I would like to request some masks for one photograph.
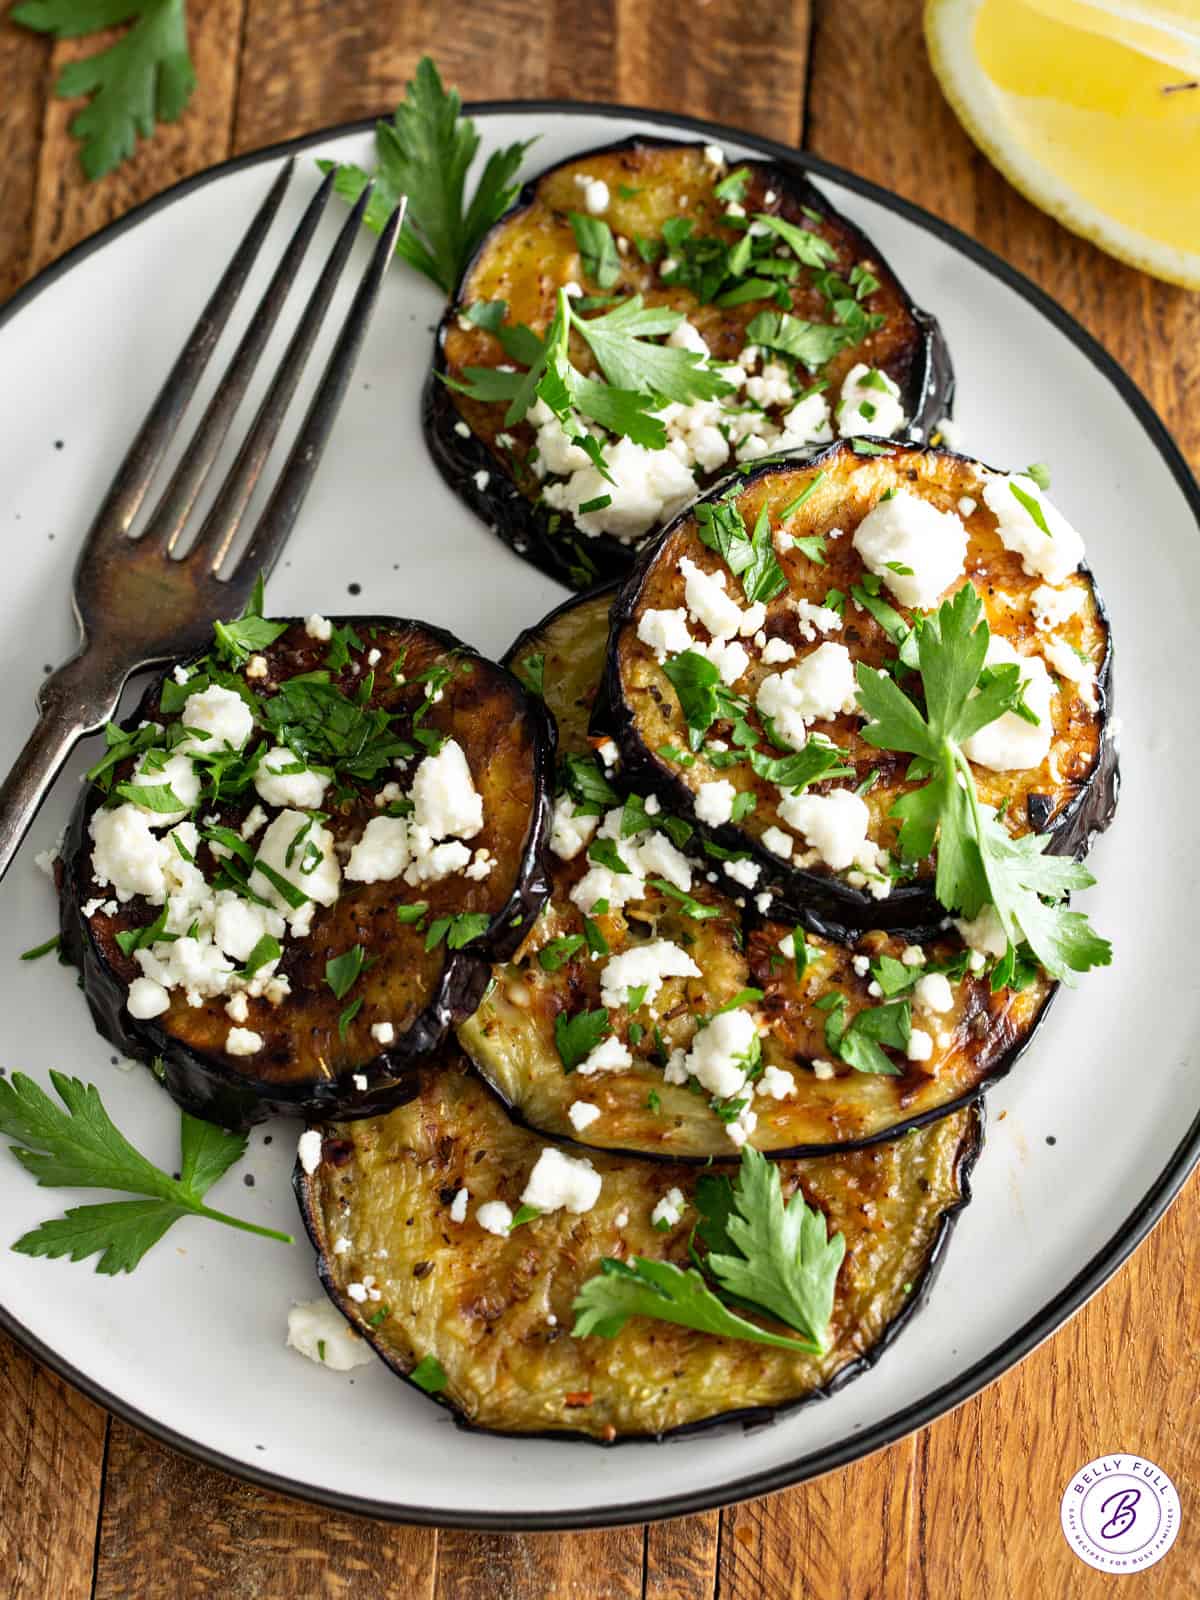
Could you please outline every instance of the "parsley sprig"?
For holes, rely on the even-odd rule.
[[[920,860],[937,845],[936,896],[946,909],[973,919],[988,902],[994,906],[1009,942],[1008,961],[1026,944],[1049,975],[1070,984],[1076,974],[1111,961],[1111,943],[1094,933],[1083,914],[1066,909],[1066,896],[1096,882],[1083,864],[1046,854],[1047,839],[1034,834],[1011,838],[993,809],[980,801],[963,741],[1008,710],[1018,710],[1021,700],[1020,668],[1015,664],[984,670],[989,631],[975,587],[969,582],[924,621],[917,640],[917,661],[924,698],[924,710],[885,671],[858,664],[858,699],[870,718],[862,737],[876,747],[908,753],[917,758],[909,773],[928,780],[896,802],[892,813],[902,819],[898,845],[906,860]]]
[[[837,1276],[846,1246],[841,1233],[829,1237],[823,1213],[808,1206],[799,1191],[785,1204],[778,1169],[756,1150],[745,1148],[736,1181],[707,1174],[698,1181],[694,1199],[699,1218],[693,1239],[691,1268],[637,1257],[630,1262],[603,1258],[600,1273],[585,1282],[575,1300],[574,1336],[615,1337],[631,1317],[643,1316],[713,1334],[818,1355],[825,1351]],[[777,1320],[800,1337],[786,1336],[763,1328],[732,1310],[732,1305]],[[703,1256],[694,1248],[696,1235],[707,1248]]]
[[[67,63],[54,86],[59,98],[89,97],[89,104],[72,119],[69,132],[80,141],[81,164],[88,179],[98,179],[133,154],[138,136],[151,138],[157,121],[172,122],[181,117],[196,82],[188,47],[184,0],[34,0],[24,0],[9,11],[9,20],[60,39],[74,38],[127,22],[131,26],[113,43],[84,59]]]
[[[392,120],[376,123],[377,168],[372,175],[352,164],[338,165],[335,190],[353,204],[373,177],[374,187],[364,220],[369,228],[380,232],[402,195],[408,195],[408,209],[396,253],[450,295],[489,228],[509,206],[517,191],[516,174],[531,142],[515,143],[490,154],[469,201],[466,197],[466,176],[481,142],[472,119],[461,116],[461,100],[456,90],[446,90],[431,58],[423,57]],[[323,159],[317,164],[326,172],[336,163]]]
[[[181,1112],[180,1176],[174,1179],[135,1149],[113,1124],[95,1087],[55,1071],[49,1076],[65,1112],[28,1075],[18,1072],[0,1081],[0,1133],[13,1140],[12,1153],[43,1187],[94,1188],[122,1191],[143,1198],[75,1207],[21,1236],[11,1248],[26,1255],[81,1260],[98,1253],[97,1272],[110,1275],[131,1271],[177,1220],[187,1215],[201,1216],[262,1237],[293,1243],[290,1235],[216,1211],[203,1203],[206,1193],[245,1153],[247,1138]]]

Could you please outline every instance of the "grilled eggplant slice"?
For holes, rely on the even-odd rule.
[[[310,1175],[297,1168],[296,1188],[326,1290],[348,1320],[392,1369],[450,1408],[462,1424],[492,1432],[586,1437],[599,1441],[657,1437],[724,1419],[755,1421],[831,1392],[874,1363],[912,1315],[941,1260],[955,1214],[969,1200],[968,1175],[981,1141],[980,1113],[975,1107],[872,1150],[781,1166],[784,1195],[800,1190],[846,1238],[826,1355],[811,1357],[635,1318],[614,1338],[572,1337],[572,1301],[604,1257],[662,1259],[686,1266],[694,1209],[665,1232],[654,1228],[650,1213],[673,1186],[690,1199],[699,1173],[595,1155],[603,1181],[597,1204],[587,1214],[545,1213],[503,1237],[484,1231],[475,1218],[480,1203],[503,1199],[515,1212],[520,1192],[546,1141],[512,1124],[486,1088],[458,1065],[421,1068],[416,1099],[382,1117],[325,1127],[320,1163]],[[458,1223],[449,1214],[455,1194],[469,1189],[469,1215]]]
[[[937,448],[843,442],[801,458],[765,465],[707,498],[718,511],[738,510],[747,530],[766,516],[786,585],[767,602],[754,636],[735,641],[750,657],[730,687],[746,704],[757,760],[792,755],[785,732],[774,743],[758,699],[765,679],[778,684],[811,655],[849,652],[840,677],[810,685],[814,705],[847,678],[853,707],[852,666],[896,663],[898,632],[910,626],[915,613],[868,571],[854,545],[855,531],[868,513],[901,492],[966,524],[965,562],[947,592],[969,579],[978,589],[993,637],[1016,650],[1040,675],[1050,704],[1049,751],[1036,765],[995,771],[972,760],[980,800],[1002,810],[1010,833],[1046,832],[1052,853],[1081,855],[1114,814],[1118,786],[1116,746],[1106,732],[1111,696],[1111,639],[1104,605],[1088,570],[1082,565],[1054,587],[1024,569],[1022,553],[1004,546],[984,492],[1007,481],[979,463]],[[743,599],[694,513],[687,513],[647,553],[615,604],[608,665],[597,722],[619,745],[625,780],[696,823],[704,837],[727,850],[747,851],[759,870],[759,888],[773,890],[790,909],[816,918],[832,931],[888,927],[919,937],[934,932],[944,916],[933,895],[933,857],[895,872],[896,800],[918,785],[907,777],[910,757],[874,748],[861,738],[858,708],[807,715],[803,726],[832,738],[846,775],[811,784],[806,795],[864,786],[869,819],[865,845],[889,853],[869,870],[833,870],[780,813],[786,792],[752,766],[748,753],[729,748],[730,730],[721,717],[693,753],[683,706],[668,671],[677,651],[653,631],[665,612],[697,630],[703,651],[709,637],[685,599],[687,562],[729,584],[728,596]],[[713,826],[696,800],[702,785],[724,779],[737,789],[740,820]],[[767,845],[781,839],[795,854],[789,862]],[[911,566],[896,561],[893,569],[911,577]]]
[[[554,733],[541,705],[508,673],[441,630],[396,618],[291,621],[236,673],[216,654],[177,668],[149,690],[125,731],[153,721],[168,747],[197,716],[193,692],[249,708],[255,725],[214,788],[213,768],[172,756],[163,778],[199,789],[186,822],[161,833],[149,832],[126,784],[139,758],[130,754],[83,794],[69,830],[61,897],[63,947],[79,969],[96,1025],[114,1046],[154,1066],[176,1101],[195,1114],[238,1127],[277,1113],[344,1116],[373,1113],[406,1094],[412,1065],[438,1046],[455,1020],[471,1013],[486,985],[490,961],[512,953],[537,915],[547,890],[545,848]],[[473,826],[449,819],[422,838],[416,825],[433,813],[412,808],[423,760],[452,749],[456,743],[481,805]],[[143,854],[132,863],[100,856],[92,830],[117,814],[120,799]],[[251,957],[231,941],[220,916],[262,920],[268,941]],[[144,891],[118,899],[114,872],[150,872]],[[266,877],[261,862],[292,822],[296,834]],[[454,834],[452,857],[437,857],[431,840]],[[430,768],[431,806],[448,801]],[[368,827],[374,839],[353,856]],[[264,778],[268,766],[293,770]]]
[[[950,409],[954,375],[935,319],[916,308],[870,241],[833,209],[798,167],[754,160],[730,169],[709,159],[714,147],[637,137],[563,162],[530,181],[470,264],[441,325],[425,401],[425,432],[432,456],[450,487],[519,554],[576,589],[626,573],[637,546],[692,492],[684,475],[659,514],[648,511],[637,530],[614,509],[575,512],[550,504],[545,493],[546,451],[534,455],[538,435],[528,421],[506,424],[507,403],[472,399],[460,391],[470,369],[527,366],[497,335],[497,324],[478,307],[504,302],[504,323],[546,335],[561,287],[590,294],[605,313],[616,300],[639,294],[647,305],[683,312],[703,339],[715,363],[737,363],[755,339],[747,332],[756,317],[786,314],[831,336],[810,362],[801,356],[792,384],[736,394],[740,414],[726,419],[725,430],[752,427],[746,413],[766,408],[772,425],[738,452],[741,459],[779,445],[781,418],[812,388],[814,372],[834,402],[850,369],[860,364],[888,375],[913,437],[924,438]],[[710,483],[728,452],[711,428],[707,444],[684,453],[701,486]],[[786,438],[829,438],[824,401],[815,396]],[[601,231],[605,265],[582,255],[570,214]],[[768,252],[756,265],[748,256],[767,237],[759,213],[790,226],[799,252],[772,233]],[[581,372],[595,371],[589,349],[573,331],[570,359]],[[746,256],[736,280],[715,266],[735,246]]]
[[[1023,988],[991,990],[989,978],[954,934],[942,934],[921,948],[876,929],[847,944],[822,937],[804,925],[769,921],[748,906],[723,873],[720,887],[697,862],[686,894],[649,878],[637,897],[586,917],[572,895],[593,865],[580,849],[570,860],[553,853],[551,900],[514,961],[496,967],[493,983],[476,1014],[458,1026],[458,1041],[517,1117],[543,1133],[607,1149],[677,1160],[730,1157],[741,1139],[772,1155],[808,1153],[871,1142],[945,1113],[1009,1070],[1028,1042],[1054,989],[1040,973]],[[608,591],[570,601],[518,640],[507,657],[517,675],[540,682],[565,759],[589,753],[588,720],[612,595]],[[701,1093],[696,1077],[679,1071],[679,1059],[694,1047],[703,1021],[731,1004],[760,1020],[758,1076],[729,1094]],[[601,950],[617,958],[659,940],[685,952],[697,973],[666,977],[648,1004],[605,1006]],[[610,1036],[629,1052],[626,1065],[595,1072],[565,1070],[556,1031],[566,1020],[604,1011]],[[857,1055],[852,1044],[840,1055],[829,1039],[874,1028],[884,996],[907,1004],[907,1024],[925,1036],[929,1054],[918,1061],[894,1045]],[[634,799],[636,824],[654,824]],[[580,1127],[578,1103],[597,1109]],[[917,988],[918,980],[937,971],[943,979]],[[674,840],[688,843],[674,817]],[[708,870],[726,865],[707,857]]]

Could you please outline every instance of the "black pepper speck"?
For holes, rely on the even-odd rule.
[[[1051,1135],[1046,1137],[1045,1143],[1049,1146],[1054,1146],[1057,1142],[1056,1136]]]
[[[249,1188],[253,1188],[255,1185],[255,1179],[254,1175],[250,1173],[246,1173],[243,1177],[244,1185]]]
[[[348,593],[354,596],[361,594],[362,590],[361,583],[353,582],[348,585]]]

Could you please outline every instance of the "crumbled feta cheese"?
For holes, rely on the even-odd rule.
[[[1085,604],[1085,595],[1082,589],[1074,585],[1064,588],[1055,588],[1043,583],[1032,591],[1030,599],[1035,625],[1039,630],[1049,631],[1061,625],[1082,610]]]
[[[722,168],[725,164],[725,156],[723,150],[715,144],[705,144],[703,152],[705,160],[718,169]]]
[[[319,1166],[322,1158],[322,1133],[317,1129],[306,1129],[299,1136],[297,1147],[297,1154],[302,1169],[306,1175],[313,1175]]]
[[[418,767],[412,784],[413,816],[416,825],[427,829],[434,838],[456,837],[465,839],[473,837],[483,827],[483,802],[475,787],[465,754],[456,739],[447,739],[437,754],[425,756]]]
[[[899,387],[889,376],[878,369],[857,362],[847,373],[836,410],[838,432],[844,437],[861,433],[881,437],[891,437],[902,429],[907,419],[902,405]]]
[[[900,958],[903,965],[914,966],[926,964],[926,956],[922,946],[910,944],[904,947]]]
[[[311,770],[287,747],[275,746],[262,757],[255,772],[254,785],[259,796],[269,805],[280,807],[290,806],[301,809],[318,809],[321,804],[331,779],[325,775]]]
[[[507,1236],[513,1220],[513,1211],[504,1201],[488,1201],[478,1207],[475,1214],[477,1223],[486,1231],[498,1236]]]
[[[792,660],[796,654],[794,646],[785,639],[778,637],[769,638],[763,647],[761,658],[764,665],[775,665]]]
[[[371,1363],[372,1352],[368,1343],[352,1329],[338,1310],[328,1299],[324,1298],[294,1305],[288,1311],[286,1345],[317,1364],[340,1372]]]
[[[751,1050],[757,1038],[757,1027],[753,1016],[748,1010],[733,1010],[715,1015],[708,1025],[697,1033],[686,1059],[686,1071],[714,1095],[724,1098],[737,1093],[745,1084]]]
[[[128,782],[134,787],[169,786],[180,804],[180,809],[171,812],[155,811],[139,805],[139,809],[146,809],[151,827],[171,826],[183,820],[197,803],[200,793],[200,780],[193,763],[185,754],[175,754],[157,766],[147,764],[153,759],[149,755],[142,758]],[[155,752],[153,760],[161,760],[161,752]]]
[[[699,820],[711,826],[719,826],[731,820],[733,805],[738,792],[730,780],[720,779],[701,783],[695,795],[694,808]]]
[[[773,825],[765,830],[762,836],[762,844],[771,852],[786,861],[791,861],[794,847],[794,840],[783,830]]]
[[[254,1031],[234,1026],[229,1030],[224,1048],[228,1054],[234,1056],[248,1056],[258,1053],[263,1047],[264,1041],[261,1035]]]
[[[111,886],[118,899],[123,902],[142,894],[152,905],[162,905],[166,894],[165,869],[168,849],[174,854],[174,848],[154,834],[147,811],[126,802],[114,808],[101,808],[94,813],[88,828],[93,842],[92,871],[100,887]]]
[[[643,1004],[651,1003],[659,993],[665,980],[672,977],[700,977],[700,969],[686,951],[669,940],[657,939],[644,944],[635,945],[608,960],[601,973],[601,997],[603,1005],[611,1008],[628,1004],[631,989],[644,988]]]
[[[248,840],[263,827],[267,820],[267,813],[262,806],[256,804],[246,816],[239,831],[240,837],[244,840]]]
[[[669,1229],[678,1225],[686,1208],[686,1200],[680,1188],[674,1186],[658,1200],[651,1213],[651,1222],[657,1228]]]
[[[913,995],[916,1006],[920,1009],[940,1014],[948,1012],[954,1007],[954,995],[952,987],[946,976],[941,973],[930,973],[921,977],[914,986]]]
[[[276,877],[285,880],[312,902],[326,906],[332,905],[338,897],[341,875],[334,851],[332,834],[322,825],[300,811],[288,809],[279,813],[265,831],[259,843],[255,866],[248,883],[253,892],[281,912],[290,925],[311,925],[312,912],[307,905],[295,908],[257,866],[263,862]]]
[[[551,1145],[542,1150],[531,1172],[521,1196],[522,1203],[544,1212],[565,1209],[573,1214],[582,1214],[593,1208],[601,1192],[602,1178],[588,1159],[570,1157]]]
[[[331,639],[332,631],[332,624],[328,619],[318,614],[313,614],[308,617],[305,630],[308,636],[318,641],[327,642]]]
[[[454,431],[459,437],[468,438],[472,435],[469,427],[465,422],[460,420],[454,424]]]
[[[653,651],[660,664],[670,655],[681,653],[694,648],[694,642],[687,626],[687,614],[683,607],[675,609],[652,609],[642,612],[638,622],[637,637]]]
[[[1050,666],[1063,678],[1075,684],[1084,703],[1093,709],[1097,704],[1095,672],[1090,662],[1080,657],[1068,641],[1055,635],[1041,644],[1041,653]]]
[[[247,996],[245,990],[235,992],[225,1005],[225,1012],[232,1022],[241,1024],[248,1020],[249,1009]]]
[[[483,469],[479,469],[473,475],[473,480],[477,490],[481,493],[486,490],[490,481],[490,473]]]
[[[795,666],[776,674],[769,674],[760,681],[756,696],[756,704],[763,715],[772,718],[780,737],[797,749],[803,748],[807,738],[807,721],[831,718],[854,709],[857,700],[854,667],[847,649],[843,644],[825,642],[803,657]]]
[[[802,597],[787,602],[796,614],[800,635],[806,642],[810,642],[820,633],[831,633],[841,631],[844,624],[844,618],[833,608],[815,604]]]
[[[212,684],[202,692],[189,696],[185,703],[181,718],[183,725],[194,732],[180,742],[176,748],[177,754],[214,754],[226,749],[241,750],[254,728],[254,720],[250,709],[238,693]]]
[[[347,1285],[347,1293],[350,1299],[358,1304],[365,1303],[368,1298],[368,1290],[364,1282],[353,1282]]]
[[[651,450],[623,436],[603,445],[601,454],[612,481],[607,480],[590,460],[575,469],[565,483],[550,483],[543,491],[543,501],[552,508],[570,513],[581,531],[588,537],[607,532],[625,544],[637,539],[657,523],[668,521],[696,496],[696,483],[691,471],[671,450]],[[593,500],[607,500],[603,506],[584,514],[579,507]]]
[[[967,496],[961,496],[957,503],[957,509],[960,516],[965,519],[971,516],[977,508],[977,502],[973,497]]]
[[[825,864],[835,870],[842,870],[861,862],[870,822],[870,813],[864,800],[848,789],[839,789],[823,795],[804,793],[787,797],[780,803],[779,810],[785,821],[803,835]]]
[[[913,1027],[906,1051],[907,1059],[914,1061],[927,1061],[931,1058],[933,1050],[933,1041],[931,1035],[923,1029]]]
[[[814,1076],[819,1080],[829,1080],[834,1078],[836,1074],[832,1062],[818,1058],[812,1060],[811,1065]]]
[[[551,830],[551,850],[563,860],[572,860],[587,846],[595,832],[599,820],[595,816],[575,815],[576,803],[569,794],[562,794],[555,802]]]
[[[752,889],[756,886],[761,873],[760,865],[747,858],[745,859],[725,861],[723,865],[723,872],[731,879],[745,888]]]
[[[773,902],[773,895],[768,891],[764,891],[755,897],[755,905],[756,909],[760,915],[767,915]]]
[[[715,639],[734,637],[739,632],[743,619],[742,609],[726,592],[726,574],[720,570],[709,575],[686,556],[679,561],[679,570],[685,579],[685,599],[688,610],[692,617],[703,625]]]
[[[248,660],[244,669],[245,677],[249,680],[259,680],[266,679],[269,675],[269,665],[266,658],[260,654],[254,654]]]
[[[974,919],[955,919],[954,925],[964,942],[973,951],[999,958],[1005,955],[1008,945],[1008,939],[995,908],[991,903],[986,903]]]
[[[602,1115],[601,1108],[593,1103],[581,1100],[575,1100],[568,1109],[568,1118],[577,1132],[582,1132]]]
[[[757,1095],[781,1101],[791,1096],[795,1090],[795,1079],[793,1074],[769,1064],[765,1068],[760,1078],[756,1081],[755,1090]]]
[[[386,1047],[395,1041],[395,1028],[391,1022],[374,1023],[371,1028],[372,1038],[378,1043]]]
[[[280,939],[284,931],[284,921],[277,912],[240,898],[236,894],[220,891],[214,899],[212,911],[213,941],[224,953],[239,963],[245,962],[264,936]],[[259,969],[266,976],[273,970],[274,963],[267,963]]]
[[[489,876],[497,864],[496,860],[486,848],[481,848],[475,851],[470,865],[465,869],[464,876],[473,881],[482,881]]]
[[[170,1002],[168,991],[160,984],[144,976],[134,979],[130,984],[126,1000],[126,1008],[131,1016],[138,1020],[146,1020],[162,1014],[168,1009]]]
[[[745,672],[749,665],[749,654],[739,642],[717,639],[704,646],[698,645],[692,646],[708,658],[717,669],[723,683],[731,687]]]
[[[870,962],[868,957],[864,955],[855,955],[852,959],[852,966],[853,970],[857,976],[864,977],[868,973],[870,966]]]
[[[996,517],[998,534],[1005,548],[1021,556],[1023,571],[1030,576],[1041,576],[1051,584],[1061,584],[1078,566],[1084,557],[1084,543],[1077,531],[1045,496],[1033,479],[1021,474],[1013,475],[989,474],[983,488],[983,501]],[[1028,500],[1036,503],[1050,532],[1048,538],[1015,492],[1014,487]]]
[[[1024,701],[1039,720],[1033,725],[1012,711],[1006,712],[962,741],[962,750],[973,763],[995,771],[1021,770],[1039,767],[1049,754],[1053,733],[1051,706],[1053,685],[1043,661],[1037,656],[1021,657],[1009,642],[998,634],[991,634],[984,663],[989,666],[1017,664],[1025,686]]]
[[[469,1199],[469,1192],[467,1188],[461,1186],[456,1192],[449,1208],[449,1217],[452,1222],[460,1224],[466,1221]]]
[[[608,209],[610,202],[610,193],[607,182],[582,173],[575,175],[574,182],[582,191],[585,208],[591,215],[601,215]]]
[[[457,840],[435,843],[428,830],[413,826],[408,833],[412,858],[404,873],[404,881],[412,887],[439,881],[463,870],[471,863],[471,850]]]
[[[957,513],[941,510],[903,489],[876,504],[855,530],[853,545],[869,571],[880,577],[901,605],[930,610],[952,583],[964,572],[968,535]]]
[[[597,755],[606,769],[611,769],[617,766],[620,758],[617,746],[611,739],[607,739],[598,746],[596,750]]]
[[[632,1063],[632,1056],[623,1042],[616,1035],[609,1035],[591,1050],[587,1057],[575,1068],[579,1075],[586,1077],[602,1072],[618,1072],[627,1069]]]
[[[377,816],[368,821],[362,835],[353,847],[345,869],[346,880],[369,883],[391,880],[399,876],[408,865],[410,858],[408,825],[405,818]]]

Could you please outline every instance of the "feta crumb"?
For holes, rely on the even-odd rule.
[[[637,638],[652,650],[660,664],[670,655],[682,653],[694,648],[694,642],[687,625],[687,613],[683,607],[673,609],[650,609],[642,612],[638,623]]]
[[[244,671],[245,677],[249,680],[257,680],[266,679],[269,675],[269,666],[265,657],[260,654],[255,654],[250,657],[245,666]]]
[[[791,861],[793,853],[794,842],[790,835],[776,826],[772,825],[765,830],[762,836],[762,843],[769,851],[786,861]]]
[[[290,806],[306,810],[319,808],[331,780],[328,776],[311,770],[286,747],[276,745],[263,756],[256,769],[253,781],[258,795],[269,805],[280,807]]]
[[[834,1078],[836,1074],[834,1066],[830,1061],[822,1059],[814,1059],[810,1064],[815,1077],[820,1080],[829,1080]]]
[[[914,1061],[927,1061],[931,1058],[933,1051],[933,1041],[931,1035],[923,1029],[913,1027],[906,1051],[907,1059]]]
[[[870,813],[864,801],[851,790],[839,789],[824,795],[803,794],[786,797],[778,807],[785,821],[803,835],[825,864],[835,870],[843,870],[857,863],[863,854],[870,822]]]
[[[541,1152],[530,1174],[521,1196],[522,1203],[544,1212],[565,1209],[573,1214],[582,1214],[593,1208],[601,1192],[602,1178],[588,1159],[567,1156],[554,1147],[546,1147]]]
[[[757,1037],[757,1027],[753,1015],[747,1010],[734,1010],[715,1015],[709,1025],[698,1033],[686,1058],[686,1071],[714,1095],[725,1098],[739,1091],[745,1085],[749,1053]]]
[[[916,1006],[920,1009],[936,1013],[945,1013],[950,1011],[955,1003],[952,985],[943,973],[930,973],[921,977],[915,985],[913,993]]]
[[[926,956],[922,946],[910,944],[904,947],[900,958],[903,965],[910,966],[924,965],[926,961]]]
[[[1041,576],[1051,584],[1060,584],[1076,570],[1084,555],[1084,542],[1076,530],[1047,498],[1033,479],[1021,474],[1012,475],[988,474],[983,491],[984,502],[997,518],[997,533],[1006,549],[1020,555],[1024,572],[1030,576]],[[1048,538],[1015,490],[1027,500],[1036,504],[1050,533]]]
[[[568,1109],[568,1117],[572,1125],[578,1132],[582,1132],[602,1115],[601,1108],[593,1103],[580,1100],[575,1100]]]
[[[857,700],[854,666],[846,646],[826,641],[802,658],[796,665],[780,673],[767,675],[760,683],[756,695],[756,704],[763,715],[772,718],[781,737],[796,749],[802,749],[807,739],[807,721],[825,720],[854,709]]]
[[[253,714],[239,694],[218,685],[212,685],[202,692],[189,696],[184,705],[181,718],[182,723],[193,732],[176,746],[176,756],[200,753],[211,754],[226,749],[241,750],[255,727]]]
[[[957,509],[960,517],[965,518],[970,517],[977,508],[977,502],[973,497],[967,496],[961,496],[957,503]]]
[[[677,1226],[682,1218],[686,1205],[685,1198],[680,1188],[674,1186],[658,1200],[651,1213],[651,1222],[657,1228],[661,1226],[664,1230]]]
[[[395,1029],[393,1024],[389,1021],[372,1024],[371,1034],[374,1040],[384,1046],[392,1044],[395,1039]]]
[[[332,625],[328,619],[318,614],[312,614],[307,619],[305,629],[308,636],[318,641],[327,642],[331,639]]]
[[[233,1056],[248,1056],[258,1053],[263,1047],[264,1041],[261,1035],[254,1031],[234,1026],[229,1030],[225,1045],[226,1053]]]
[[[757,1095],[781,1101],[791,1096],[795,1089],[795,1079],[793,1074],[768,1064],[754,1086]]]
[[[170,1002],[168,991],[161,984],[143,976],[134,979],[130,985],[126,1000],[126,1008],[131,1016],[138,1020],[147,1020],[163,1013],[168,1009]]]
[[[898,385],[879,369],[858,362],[847,373],[836,410],[838,432],[844,437],[857,433],[889,438],[902,429],[906,420]]]
[[[465,422],[460,420],[454,424],[454,431],[459,437],[468,438],[472,435],[469,427]]]
[[[574,182],[582,191],[585,208],[591,215],[601,215],[608,209],[611,197],[608,185],[604,180],[595,178],[585,173],[575,174]]]
[[[964,942],[972,950],[986,956],[1003,957],[1007,951],[1008,939],[994,905],[986,903],[974,919],[955,919],[954,925]]]
[[[773,897],[770,891],[763,891],[755,897],[755,906],[758,913],[765,916],[768,913],[773,902]]]
[[[414,807],[413,819],[416,826],[426,828],[435,839],[454,837],[465,839],[473,837],[483,827],[483,801],[475,787],[468,762],[460,744],[455,739],[447,739],[437,754],[426,756],[419,765],[413,780],[411,795]]]
[[[504,1201],[488,1201],[478,1207],[475,1214],[477,1223],[486,1231],[498,1236],[507,1236],[513,1220],[513,1211]]]
[[[490,474],[487,470],[480,469],[473,474],[473,480],[477,490],[481,493],[486,490],[490,481]]]
[[[371,1362],[372,1352],[368,1343],[352,1329],[334,1305],[324,1298],[293,1305],[288,1312],[286,1345],[317,1364],[335,1371],[347,1371]]]
[[[701,783],[696,793],[694,804],[695,813],[700,821],[713,826],[719,826],[731,821],[733,805],[738,792],[729,780],[720,779]]]
[[[870,966],[870,962],[868,957],[864,955],[855,955],[852,959],[852,964],[853,970],[857,976],[863,977],[868,973]]]
[[[593,1048],[576,1069],[577,1073],[582,1076],[590,1076],[600,1072],[617,1072],[625,1070],[632,1064],[632,1056],[625,1044],[616,1035],[610,1035]]]
[[[449,1208],[449,1217],[452,1222],[460,1224],[466,1220],[470,1196],[467,1188],[461,1187],[456,1192]]]
[[[942,510],[906,490],[899,490],[887,500],[879,500],[857,527],[852,543],[869,571],[880,577],[901,605],[929,610],[964,571],[968,535],[958,514]]]
[[[240,1024],[245,1023],[248,1019],[249,1009],[247,996],[245,991],[237,991],[226,1003],[225,1012],[231,1021]]]
[[[758,864],[749,859],[742,859],[723,862],[723,870],[726,875],[745,888],[752,889],[756,886],[762,870]]]
[[[322,1155],[322,1133],[317,1129],[306,1129],[299,1136],[297,1147],[297,1154],[302,1169],[307,1176],[315,1173],[320,1164]]]
[[[706,144],[703,151],[704,157],[707,162],[719,169],[725,166],[725,156],[722,148],[714,144]]]
[[[603,1005],[612,1008],[628,1004],[631,990],[641,987],[644,991],[643,1004],[653,1002],[667,977],[700,977],[700,970],[688,953],[669,940],[660,939],[633,946],[608,960],[601,974],[601,996]]]
[[[791,660],[796,656],[795,647],[785,639],[776,636],[767,640],[762,649],[761,659],[764,665],[776,665]]]
[[[571,861],[587,846],[596,830],[599,819],[594,816],[575,816],[575,802],[569,794],[563,794],[556,800],[552,820],[550,844],[552,851],[562,859]]]
[[[988,641],[985,666],[1015,664],[1019,666],[1025,689],[1025,702],[1038,719],[1036,726],[1009,710],[962,741],[962,750],[973,763],[995,771],[1024,770],[1040,766],[1049,753],[1053,735],[1051,707],[1053,684],[1041,658],[1037,656],[1021,656],[1007,640],[993,633]]]
[[[262,806],[256,804],[246,816],[239,831],[240,837],[244,840],[248,840],[263,827],[267,820],[267,813]]]
[[[1075,585],[1059,589],[1042,583],[1031,592],[1030,599],[1035,625],[1041,631],[1050,631],[1067,621],[1085,607],[1085,596],[1083,590]]]

